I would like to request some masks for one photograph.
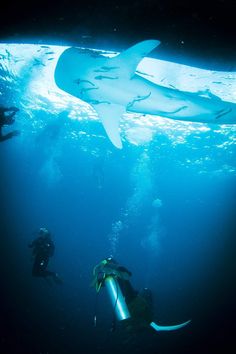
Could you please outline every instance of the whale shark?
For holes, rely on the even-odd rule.
[[[154,83],[137,70],[138,64],[152,51],[160,45],[160,41],[151,39],[140,42],[111,58],[91,49],[87,48],[70,47],[63,51],[59,57],[55,68],[54,79],[57,86],[62,90],[77,98],[82,100],[89,104],[97,113],[104,127],[108,137],[115,147],[122,149],[122,143],[119,130],[120,120],[123,114],[131,112],[143,115],[150,114],[176,120],[222,125],[223,124],[236,124],[236,104],[225,101],[208,91],[191,92],[183,91],[173,88],[162,86]]]

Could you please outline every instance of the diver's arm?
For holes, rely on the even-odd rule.
[[[29,248],[33,248],[35,243],[35,241],[33,241],[29,243],[28,246]]]
[[[11,132],[4,135],[3,136],[1,131],[0,138],[0,142],[2,142],[11,138],[15,136],[19,135],[19,131],[16,130],[16,131]]]
[[[11,110],[14,114],[19,111],[19,108],[12,106],[14,107],[0,107],[0,114],[4,114],[6,112],[10,112]]]
[[[37,239],[35,239],[28,244],[28,247],[31,248],[32,248],[39,245],[40,241],[38,237]]]
[[[11,138],[14,136],[13,132],[3,135],[1,133],[0,138],[0,142],[2,142]]]
[[[6,119],[10,120],[19,110],[18,108],[13,106],[14,107],[5,108],[1,108],[0,111],[0,115],[1,113],[4,117],[4,119]],[[12,112],[6,116],[5,115],[4,113],[7,112]],[[13,122],[14,121],[10,122],[13,123]]]
[[[128,274],[130,276],[132,276],[132,274],[126,267],[122,266],[118,266],[117,268],[120,272],[124,272]]]
[[[16,113],[18,110],[19,112],[19,108],[13,106],[8,108],[4,107],[6,108],[1,108],[1,111],[4,112],[12,111]]]

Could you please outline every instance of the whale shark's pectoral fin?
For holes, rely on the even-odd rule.
[[[110,140],[113,144],[115,146],[120,149],[122,148],[122,142],[120,136],[119,129],[119,125],[120,119],[125,112],[125,107],[107,102],[102,103],[102,102],[96,105],[92,104],[92,105],[101,120],[105,130]]]
[[[189,320],[185,322],[177,325],[168,326],[164,326],[156,324],[155,322],[151,322],[150,325],[154,330],[159,331],[170,331],[177,330],[184,327],[190,323],[192,321],[190,320]]]
[[[161,43],[157,40],[147,40],[136,44],[128,49],[124,51],[115,57],[108,59],[105,67],[110,68],[119,73],[119,77],[125,77],[130,79],[135,73],[137,67],[140,61],[146,56],[155,48]]]

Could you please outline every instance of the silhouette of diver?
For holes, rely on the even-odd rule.
[[[57,273],[47,270],[47,267],[49,262],[49,258],[53,256],[55,250],[55,246],[51,238],[50,232],[45,228],[40,228],[38,236],[35,240],[31,242],[28,246],[33,249],[34,262],[32,271],[32,275],[35,277],[42,277],[46,279],[48,277],[52,277],[55,283],[60,284],[62,283],[62,281],[59,277]]]
[[[4,135],[2,134],[2,130],[3,126],[7,125],[11,125],[15,122],[14,115],[20,110],[16,107],[12,107],[8,108],[0,106],[0,142],[2,142],[15,136],[19,135],[19,131],[17,130],[10,132]]]
[[[107,280],[115,279],[115,283],[111,284],[111,289],[115,287],[115,299],[114,306],[116,309],[121,308],[121,317],[118,316],[120,320],[126,320],[121,322],[126,330],[137,330],[137,328],[148,327],[153,317],[153,311],[151,291],[148,288],[139,292],[134,289],[130,281],[132,274],[127,268],[117,263],[116,259],[109,257],[102,261],[94,268],[93,273],[94,276],[92,285],[96,287],[97,294],[101,288],[108,284]],[[113,331],[116,326],[116,320],[114,317],[111,330]],[[107,291],[110,292],[109,286]],[[124,298],[124,303],[121,299]]]
[[[116,326],[117,320],[126,331],[135,333],[141,330],[153,328],[156,331],[170,331],[177,330],[187,325],[190,321],[175,325],[167,326],[163,326],[153,322],[154,318],[152,294],[150,289],[144,288],[139,292],[132,287],[130,280],[132,273],[126,268],[120,265],[111,257],[105,259],[93,268],[93,280],[92,284],[95,288],[97,293],[100,291],[101,287],[106,287],[109,296],[113,307],[114,317],[111,330],[114,330]],[[95,315],[95,323],[96,321],[96,313]]]

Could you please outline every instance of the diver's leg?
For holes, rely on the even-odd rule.
[[[52,276],[55,283],[60,284],[64,283],[63,282],[62,280],[56,272],[51,272],[54,274]]]
[[[63,282],[62,280],[56,272],[48,271],[50,270],[45,270],[43,273],[42,271],[40,276],[44,278],[46,280],[52,279],[56,284],[62,284]]]
[[[60,284],[64,283],[63,282],[62,280],[56,272],[48,271],[50,270],[46,270],[44,271],[42,276],[46,278],[49,277],[51,277],[55,283]]]
[[[40,277],[44,277],[48,275],[46,270],[48,263],[48,258],[47,258],[40,256],[36,255],[35,260],[33,265],[32,274],[33,276]]]
[[[41,275],[41,260],[42,262],[41,258],[40,258],[36,256],[34,262],[32,270],[32,276],[36,277],[40,277]]]

